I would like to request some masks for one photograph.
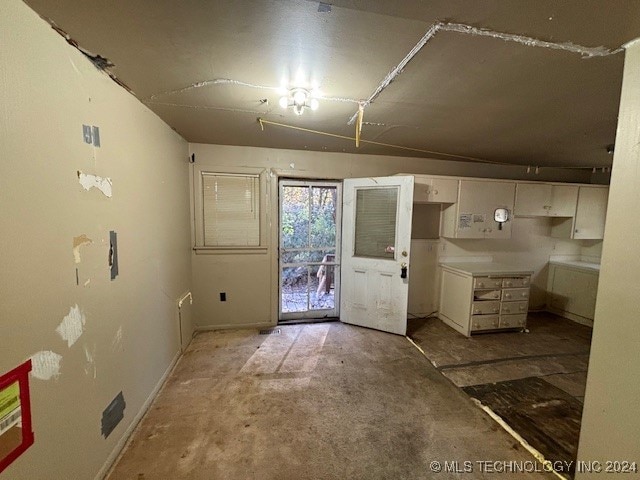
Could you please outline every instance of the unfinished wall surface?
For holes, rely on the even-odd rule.
[[[0,323],[1,329],[0,374],[31,358],[34,362],[31,385],[35,443],[0,476],[12,480],[95,479],[179,352],[180,345],[176,302],[190,287],[188,167],[188,144],[153,113],[103,73],[19,0],[2,0],[0,20],[0,223],[2,231],[0,238]],[[101,423],[104,410],[121,391],[125,402],[124,418],[105,440]],[[118,234],[118,275],[112,282],[108,262],[111,230]],[[100,127],[100,147],[84,142],[82,124]]]
[[[603,250],[592,343],[578,456],[578,461],[589,462],[598,461],[604,470],[608,461],[635,461],[640,468],[640,394],[640,364],[638,357],[640,342],[640,325],[639,321],[640,303],[640,258],[636,252],[640,239],[640,225],[630,214],[640,207],[639,173],[640,152],[640,38],[626,50],[622,93]],[[615,466],[610,473],[585,473],[576,475],[576,479],[621,477]]]
[[[194,252],[192,258],[195,314],[198,328],[209,328],[274,324],[277,320],[278,273],[277,269],[278,213],[277,178],[336,179],[390,175],[405,173],[577,182],[589,182],[591,171],[580,172],[542,169],[539,175],[527,174],[526,167],[511,167],[399,157],[374,156],[197,144],[190,144],[190,151],[195,154],[196,166],[213,172],[252,168],[267,171],[270,178],[266,193],[267,219],[263,226],[267,231],[266,249],[261,252],[224,254],[208,252]],[[411,283],[409,304],[411,313],[428,313],[432,301],[422,295],[429,295],[437,281],[436,272],[429,273],[423,262],[433,263],[433,254],[449,257],[494,256],[495,260],[527,265],[536,269],[536,285],[543,286],[546,282],[546,263],[550,255],[559,254],[580,256],[582,245],[581,241],[560,241],[549,237],[549,225],[547,219],[516,219],[513,241],[443,241],[439,247],[429,240],[414,240],[411,248],[416,248],[412,261],[422,262],[421,267],[414,267],[418,281]],[[539,291],[531,305],[545,303]],[[227,294],[227,302],[219,301],[219,291]]]

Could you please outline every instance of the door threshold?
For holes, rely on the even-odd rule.
[[[321,318],[306,318],[286,320],[280,320],[277,325],[288,325],[303,324],[320,323],[324,323],[335,322],[339,321],[339,317],[325,317]]]

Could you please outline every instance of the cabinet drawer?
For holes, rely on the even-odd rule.
[[[500,309],[500,301],[480,301],[478,302],[474,302],[472,312],[474,315],[483,314],[494,314],[499,313]]]
[[[502,290],[502,301],[511,301],[524,300],[529,298],[529,288],[514,288],[512,289],[506,289]]]
[[[522,314],[522,313],[526,314],[528,309],[528,301],[503,302],[501,305],[500,313],[504,315],[505,314]],[[476,313],[475,310],[474,308],[474,313]]]
[[[507,315],[501,315],[499,324],[500,328],[524,328],[526,325],[526,320],[527,316],[525,312],[525,314]]]
[[[501,290],[475,290],[473,293],[473,297],[474,301],[479,300],[500,300],[501,296]]]
[[[474,289],[498,289],[502,287],[503,280],[501,278],[477,277],[474,280]]]
[[[530,282],[530,278],[528,277],[522,277],[504,278],[502,282],[502,288],[514,288],[529,287]]]
[[[500,324],[499,315],[473,315],[471,318],[471,331],[477,331],[495,329],[499,328]]]

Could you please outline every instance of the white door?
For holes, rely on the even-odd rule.
[[[343,190],[342,265],[341,308],[340,318],[343,322],[402,335],[406,335],[408,291],[408,279],[410,268],[410,248],[414,177],[410,176],[385,177],[345,180]],[[403,279],[403,268],[407,269]]]

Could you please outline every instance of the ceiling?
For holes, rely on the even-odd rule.
[[[640,36],[640,0],[401,0],[327,0],[331,5],[305,0],[111,0],[103,3],[73,0],[27,0],[34,10],[69,34],[84,50],[106,57],[115,65],[108,70],[189,142],[425,157],[458,160],[468,157],[501,163],[540,166],[602,167],[612,164],[606,146],[614,143],[624,58],[618,47]],[[280,87],[320,88],[319,109],[298,115],[278,105]],[[437,22],[470,26],[498,32],[493,36],[464,33],[440,28],[420,47],[419,43]],[[361,143],[357,148],[354,139],[359,105],[363,105]],[[394,75],[390,74],[416,46],[413,57]],[[393,76],[392,81],[370,102],[373,93]]]

